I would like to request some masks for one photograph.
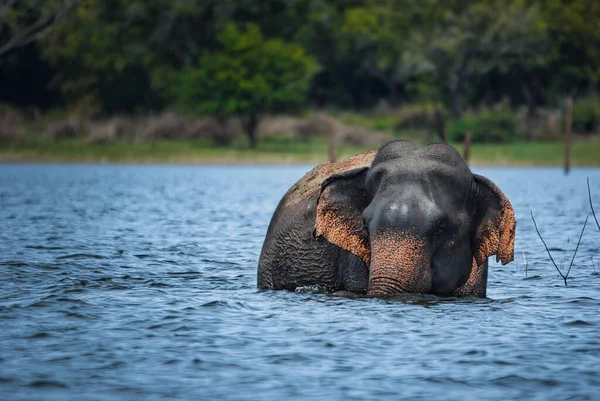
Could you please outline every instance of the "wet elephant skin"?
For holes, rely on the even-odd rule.
[[[325,164],[315,168],[293,186],[281,200],[270,223],[259,261],[258,272],[258,287],[266,289],[294,289],[300,286],[321,285],[332,291],[341,290],[377,295],[400,293],[430,293],[443,296],[485,296],[487,284],[487,258],[493,254],[504,264],[513,260],[515,227],[514,212],[510,203],[499,188],[487,178],[473,174],[459,154],[448,145],[435,144],[420,148],[408,141],[393,141],[376,151],[365,152],[338,163]]]

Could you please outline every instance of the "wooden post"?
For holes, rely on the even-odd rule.
[[[571,137],[572,133],[572,123],[573,101],[572,96],[567,96],[565,103],[565,125],[564,148],[564,168],[565,174],[569,174],[571,161],[570,160]]]
[[[468,131],[465,133],[464,144],[463,157],[466,163],[470,162],[469,161],[470,155],[471,137],[471,133],[472,132]]]

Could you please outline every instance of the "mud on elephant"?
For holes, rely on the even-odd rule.
[[[515,228],[514,211],[508,199],[496,185],[485,177],[473,174],[459,154],[451,146],[436,144],[421,148],[407,141],[393,141],[376,151],[365,152],[340,162],[320,165],[308,173],[289,190],[278,205],[268,229],[258,266],[258,287],[266,289],[294,289],[300,286],[319,284],[332,291],[341,290],[378,295],[398,293],[430,293],[443,296],[471,296],[486,297],[488,257],[495,254],[504,265],[513,260]]]

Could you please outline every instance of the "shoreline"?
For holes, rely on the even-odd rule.
[[[165,140],[150,142],[132,143],[123,141],[97,145],[88,144],[83,140],[74,140],[54,141],[46,140],[0,143],[0,164],[90,164],[99,165],[106,164],[119,165],[123,164],[140,165],[160,164],[165,165],[299,165],[317,165],[327,162],[327,145],[321,137],[308,142],[290,139],[268,138],[260,143],[257,149],[249,149],[242,144],[228,147],[218,147],[207,143],[189,140],[185,141]],[[564,144],[559,141],[519,142],[497,144],[472,144],[471,149],[470,165],[478,167],[551,167],[562,168],[564,161]],[[571,167],[600,167],[600,140],[593,141],[573,141],[571,149]],[[344,145],[337,149],[338,161],[364,151],[377,148],[378,146],[358,146]],[[458,142],[451,145],[459,154],[463,155],[463,145]]]
[[[305,159],[289,157],[278,157],[263,159],[259,158],[247,159],[239,159],[223,157],[207,158],[151,158],[130,158],[114,159],[102,158],[98,159],[94,158],[35,157],[17,157],[0,154],[0,166],[13,165],[93,165],[122,166],[126,165],[137,166],[162,165],[183,166],[187,165],[194,166],[307,166],[314,166],[326,163],[324,159],[317,158],[311,159]],[[538,163],[534,160],[505,161],[501,162],[490,162],[474,159],[469,163],[470,167],[528,168],[562,168],[563,164],[551,163]],[[572,163],[571,168],[600,168],[600,160],[598,164]],[[346,159],[347,155],[337,160]]]

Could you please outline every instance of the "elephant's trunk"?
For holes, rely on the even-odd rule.
[[[371,259],[368,295],[381,295],[397,293],[427,293],[431,290],[432,282],[431,257],[428,244],[426,239],[415,235],[411,232],[406,230],[381,230],[371,240],[371,246],[372,254]]]

